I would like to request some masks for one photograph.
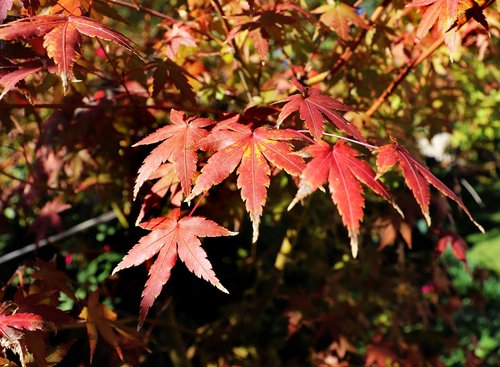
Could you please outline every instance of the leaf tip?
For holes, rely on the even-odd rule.
[[[480,231],[480,232],[485,233],[485,231],[484,227],[482,227],[479,223],[474,220],[472,220],[473,222]]]
[[[144,323],[143,321],[139,321],[137,325],[137,328],[136,329],[138,333],[142,327]]]
[[[219,283],[215,285],[217,289],[218,289],[223,292],[227,294],[229,294],[229,291],[220,283]]]
[[[393,201],[392,200],[391,204],[393,207],[403,219],[405,218],[404,214],[401,208]]]
[[[429,227],[431,226],[431,220],[430,216],[428,212],[423,212],[424,217],[426,222]]]
[[[353,234],[351,238],[351,244],[350,242],[351,248],[351,250],[353,258],[357,258],[359,246],[358,241],[358,236]]]

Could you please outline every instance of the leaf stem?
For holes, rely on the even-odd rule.
[[[207,195],[208,191],[205,191],[200,198],[199,198],[194,206],[188,215],[188,217],[192,216],[192,215],[198,207],[201,202],[205,197]]]
[[[316,142],[315,140],[304,134],[305,133],[311,133],[307,130],[297,130],[295,131],[305,139],[312,143],[313,144],[317,143]]]
[[[357,144],[364,146],[370,149],[377,149],[380,147],[366,143],[360,142],[360,141],[342,136],[330,133],[324,132],[323,135],[333,137],[351,142]]]
[[[366,143],[361,142],[357,140],[338,135],[330,133],[324,132],[323,135],[326,136],[333,137],[351,142],[357,144],[364,146],[370,149],[378,149],[379,147],[380,146],[373,145]],[[303,136],[308,140],[313,143],[317,143],[314,140],[303,134],[304,133],[310,133],[309,130],[296,130],[296,132],[297,132]]]

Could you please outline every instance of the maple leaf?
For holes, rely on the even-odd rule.
[[[144,217],[147,211],[156,206],[159,205],[161,199],[165,197],[168,192],[170,192],[170,204],[175,206],[180,207],[182,203],[182,192],[179,188],[179,181],[175,172],[174,165],[169,162],[161,165],[147,180],[151,180],[158,179],[151,188],[149,193],[145,196],[141,206],[140,211],[136,220],[136,226],[140,223]]]
[[[5,87],[0,95],[0,101],[5,95],[5,94],[18,85],[23,94],[30,100],[31,100],[29,93],[26,88],[24,81],[21,86],[20,82],[30,75],[41,70],[43,66],[40,62],[34,61],[30,61],[22,63],[16,64],[11,63],[8,59],[0,58],[0,83]]]
[[[86,325],[90,348],[90,363],[92,363],[93,356],[97,345],[99,334],[112,346],[122,361],[123,359],[123,355],[117,335],[113,329],[118,329],[117,325],[113,323],[117,317],[116,313],[105,305],[99,303],[99,296],[97,291],[89,294],[87,305],[80,313],[79,317],[86,320]]]
[[[172,28],[171,28],[164,34],[165,41],[160,42],[159,45],[161,48],[165,47],[165,54],[169,59],[173,60],[178,51],[181,46],[196,47],[197,45],[195,40],[189,31],[191,28],[185,25],[173,24]]]
[[[389,201],[393,202],[389,193],[383,184],[376,179],[375,173],[366,162],[358,158],[360,153],[340,140],[333,147],[322,141],[310,146],[304,149],[314,158],[307,165],[302,174],[296,196],[289,206],[289,210],[298,202],[315,191],[328,180],[332,200],[337,207],[342,218],[343,224],[347,227],[351,243],[352,254],[356,258],[358,250],[358,237],[361,223],[363,218],[364,198],[361,182]]]
[[[238,20],[235,25],[228,35],[226,42],[230,41],[239,33],[243,31],[248,30],[250,38],[251,38],[261,58],[264,59],[268,53],[269,47],[268,39],[270,38],[270,33],[274,33],[276,38],[280,38],[280,33],[283,29],[284,25],[295,23],[295,18],[284,14],[280,11],[287,10],[278,8],[276,9],[267,9],[252,11],[251,15],[239,15],[231,17]]]
[[[139,320],[139,329],[144,321],[151,306],[160,293],[163,286],[170,278],[171,270],[177,261],[177,255],[184,262],[188,269],[198,277],[206,280],[223,292],[228,293],[215,274],[198,237],[215,237],[236,235],[236,232],[232,232],[214,222],[202,217],[184,217],[179,219],[180,209],[175,209],[168,218],[155,218],[139,225],[143,228],[153,231],[142,238],[124,257],[114,270],[113,274],[123,269],[138,265],[158,254],[157,258],[149,271],[149,278],[146,283],[142,296]]]
[[[454,256],[465,265],[468,270],[468,263],[467,265],[466,255],[467,245],[463,238],[456,233],[450,230],[447,229],[443,230],[438,230],[439,238],[437,242],[435,251],[438,255],[442,255],[449,246]]]
[[[163,141],[159,146],[152,150],[141,166],[139,172],[134,189],[134,199],[136,196],[141,186],[162,163],[169,161],[174,164],[175,171],[180,182],[185,195],[189,195],[192,183],[196,170],[197,157],[196,150],[196,143],[200,140],[208,135],[208,131],[203,128],[214,123],[214,121],[206,118],[186,118],[184,113],[172,109],[170,115],[170,119],[173,125],[166,126],[159,129],[134,145],[135,146],[151,144]]]
[[[18,307],[14,303],[7,302],[3,303],[0,303],[0,346],[11,350],[22,357],[24,367],[24,360],[27,349],[27,346],[24,339],[26,333],[31,331],[42,330],[45,326],[44,322],[41,316],[32,313],[24,312],[18,312]]]
[[[412,246],[412,227],[407,221],[403,221],[399,216],[395,215],[393,216],[389,216],[378,218],[374,221],[373,228],[377,234],[380,240],[379,250],[380,250],[394,243],[396,240],[399,234],[406,244],[411,250]]]
[[[429,215],[429,207],[430,197],[429,184],[431,184],[443,194],[457,203],[464,211],[475,225],[484,233],[483,227],[476,222],[469,211],[458,196],[436,177],[408,151],[402,146],[396,142],[395,143],[382,146],[377,149],[378,155],[376,162],[378,172],[378,176],[382,175],[398,162],[407,185],[411,190],[429,226],[431,225],[431,219]]]
[[[40,241],[45,235],[50,228],[60,229],[62,224],[61,219],[59,213],[68,209],[71,207],[70,205],[62,202],[60,198],[57,198],[56,200],[48,202],[41,208],[37,218],[35,220],[30,227],[30,231],[36,232],[36,242]]]
[[[149,176],[148,180],[152,180],[159,179],[151,187],[150,191],[145,196],[135,222],[135,225],[139,225],[148,211],[153,208],[159,205],[161,200],[170,192],[170,205],[181,207],[183,196],[179,186],[180,183],[175,172],[174,165],[169,162],[161,165],[154,173]]]
[[[474,14],[471,16],[487,28],[488,26],[486,20],[482,14],[482,10],[474,0],[416,0],[406,6],[411,7],[426,8],[425,12],[420,22],[415,35],[416,42],[420,42],[434,25],[439,33],[443,36],[450,51],[450,58],[453,62],[453,54],[457,45],[458,34],[456,29],[453,29],[457,24],[459,18],[474,8]]]
[[[78,54],[78,49],[81,42],[81,35],[100,38],[109,41],[111,41],[127,49],[140,57],[139,53],[131,46],[131,42],[128,38],[96,21],[86,17],[70,15],[69,16],[59,14],[55,15],[41,15],[20,19],[6,24],[0,25],[0,39],[5,40],[30,39],[30,38],[44,36],[44,41],[43,46],[46,50],[49,57],[53,59],[56,64],[63,83],[63,87],[66,92],[69,79],[74,81],[73,66]]]
[[[1,23],[6,19],[8,11],[12,8],[13,4],[13,0],[0,0],[0,23]]]
[[[160,61],[156,63],[156,68],[153,75],[153,84],[152,97],[157,96],[162,90],[168,82],[173,85],[181,92],[181,96],[189,100],[192,105],[196,105],[195,94],[191,85],[189,84],[188,77],[193,78],[191,74],[189,73],[182,67],[170,60],[166,60],[164,61]]]
[[[41,316],[32,313],[20,312],[16,312],[16,308],[14,304],[10,303],[0,303],[0,336],[3,337],[9,338],[9,336],[15,334],[15,330],[30,330],[28,331],[40,330],[44,328],[44,324]]]
[[[336,111],[351,111],[350,107],[330,97],[323,94],[319,89],[303,86],[293,79],[292,83],[302,94],[295,94],[275,103],[279,103],[286,102],[281,111],[278,117],[277,126],[279,127],[286,118],[295,111],[299,111],[300,119],[304,121],[306,126],[316,140],[320,139],[324,132],[324,116],[336,126],[336,128],[361,141],[366,143],[366,139],[361,134],[358,129]]]
[[[188,199],[191,199],[226,179],[238,166],[237,175],[238,173],[237,185],[241,192],[241,196],[251,217],[253,228],[253,243],[258,240],[260,218],[266,201],[267,191],[270,181],[269,177],[271,173],[268,162],[292,175],[299,175],[305,166],[302,158],[292,153],[291,146],[286,141],[297,139],[302,139],[300,135],[293,130],[287,129],[278,130],[260,127],[253,130],[248,126],[237,123],[234,119],[228,119],[219,126],[206,138],[201,140],[198,145],[213,146],[218,150],[208,161],[202,170]]]
[[[310,12],[314,14],[321,14],[320,21],[329,27],[332,27],[337,33],[339,37],[346,41],[349,37],[349,22],[359,27],[367,29],[369,28],[367,24],[359,14],[357,13],[355,8],[341,2],[336,1],[332,4],[323,4]]]

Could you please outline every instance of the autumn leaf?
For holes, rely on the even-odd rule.
[[[13,0],[0,0],[0,23],[1,23],[6,19],[8,11],[12,8],[13,4]]]
[[[380,240],[379,247],[380,250],[394,243],[399,235],[410,249],[412,248],[412,226],[406,221],[405,221],[399,216],[394,213],[394,215],[382,217],[376,219],[373,224],[373,228]]]
[[[159,129],[134,145],[135,146],[153,144],[162,141],[162,143],[152,151],[144,161],[140,168],[134,189],[134,199],[143,184],[160,165],[167,161],[169,161],[174,164],[175,171],[180,182],[185,195],[189,195],[192,183],[196,170],[197,159],[196,144],[209,133],[204,128],[215,122],[206,118],[186,118],[184,113],[172,109],[170,116],[172,125],[166,126]]]
[[[22,63],[16,64],[11,63],[6,59],[0,58],[0,83],[4,88],[0,96],[0,101],[5,95],[5,94],[15,87],[16,85],[19,86],[24,95],[30,100],[32,100],[25,86],[24,81],[22,87],[20,82],[30,75],[37,72],[41,70],[43,66],[40,62],[34,61],[30,61]]]
[[[173,84],[181,93],[182,98],[190,101],[192,105],[196,105],[195,94],[192,87],[188,81],[188,77],[192,77],[185,69],[170,60],[169,60],[155,62],[156,66],[153,76],[153,83],[152,96],[155,97],[164,89],[167,84]]]
[[[44,324],[41,316],[32,313],[20,312],[16,312],[16,306],[11,303],[0,303],[0,336],[3,338],[9,338],[17,333],[14,331],[25,330],[31,331],[40,330],[44,328]]]
[[[180,189],[180,183],[177,177],[174,165],[169,162],[161,165],[147,180],[157,180],[152,186],[149,193],[145,195],[144,199],[141,205],[140,211],[136,220],[136,225],[138,225],[143,219],[147,211],[154,207],[156,207],[169,191],[171,193],[170,198],[170,204],[175,206],[180,207],[182,203],[183,195]]]
[[[281,111],[278,118],[277,124],[278,128],[284,120],[295,111],[299,111],[300,119],[304,121],[306,126],[316,140],[320,139],[324,132],[324,127],[323,123],[325,117],[334,124],[336,128],[361,141],[366,143],[366,139],[361,134],[357,128],[348,121],[340,114],[336,111],[351,111],[350,107],[330,97],[325,95],[318,89],[310,87],[305,87],[293,79],[292,84],[302,93],[292,95],[276,103],[281,103],[286,102]]]
[[[314,158],[307,165],[302,174],[297,195],[288,207],[289,210],[298,202],[315,191],[328,180],[332,200],[337,207],[342,218],[343,223],[347,228],[351,243],[352,254],[356,258],[358,250],[360,224],[363,218],[364,198],[361,182],[389,201],[393,202],[389,193],[383,184],[375,178],[375,173],[366,162],[358,158],[359,152],[339,140],[333,147],[322,141],[310,146],[304,150]]]
[[[465,265],[468,270],[468,263],[467,265],[466,255],[467,245],[464,239],[454,232],[446,229],[447,230],[438,230],[439,237],[436,246],[435,250],[438,255],[442,255],[449,246],[454,256]]]
[[[171,28],[165,33],[164,38],[165,40],[158,43],[156,48],[161,50],[161,49],[165,48],[165,54],[169,59],[173,60],[178,51],[181,46],[196,47],[197,45],[195,40],[189,31],[190,31],[190,27],[185,25],[173,24],[172,28]]]
[[[168,218],[156,218],[140,224],[141,228],[152,230],[149,234],[143,237],[125,256],[113,271],[113,274],[123,269],[138,265],[158,254],[157,258],[149,271],[149,277],[142,295],[139,320],[139,327],[141,327],[151,306],[160,293],[163,286],[170,278],[171,270],[177,261],[177,255],[184,262],[188,269],[198,277],[206,280],[223,292],[228,293],[215,274],[198,237],[210,237],[229,236],[238,234],[225,229],[214,222],[201,217],[184,217],[179,220],[180,210],[176,208]]]
[[[188,199],[191,199],[226,179],[238,166],[237,175],[238,173],[237,185],[241,192],[241,196],[245,203],[253,225],[253,243],[258,240],[260,218],[266,201],[267,191],[270,181],[271,170],[268,162],[292,175],[299,175],[305,166],[302,158],[292,153],[291,146],[286,141],[302,138],[294,130],[286,129],[278,130],[261,127],[253,130],[248,126],[237,123],[228,119],[224,128],[220,128],[213,132],[206,138],[201,140],[198,145],[215,146],[217,151],[208,161],[202,170]]]
[[[93,356],[98,342],[99,334],[112,346],[122,361],[123,359],[123,355],[117,335],[114,330],[118,328],[113,322],[117,319],[117,314],[105,305],[99,303],[99,296],[97,291],[89,294],[87,306],[83,308],[79,316],[81,318],[86,320],[86,325],[90,348],[90,363],[92,363]]]
[[[416,32],[415,37],[416,42],[420,42],[434,25],[438,31],[444,38],[447,45],[450,51],[450,58],[453,62],[453,54],[457,45],[457,30],[452,28],[456,26],[459,18],[471,9],[475,9],[477,12],[478,6],[474,0],[416,0],[406,6],[411,7],[426,8]],[[482,10],[479,8],[479,14],[474,15],[474,18],[487,27],[486,21],[482,15]]]
[[[0,25],[0,40],[6,40],[29,39],[35,37],[44,37],[44,41],[43,45],[46,50],[49,57],[53,59],[58,68],[58,72],[62,79],[64,91],[67,91],[68,80],[75,80],[73,71],[74,63],[77,57],[82,34],[91,37],[95,37],[114,42],[139,56],[138,52],[133,48],[129,39],[98,22],[86,17],[70,15],[69,16],[58,14],[56,15],[41,15],[20,19],[6,24]]]
[[[349,24],[353,24],[359,27],[367,29],[369,28],[367,24],[363,19],[356,11],[356,9],[344,3],[337,1],[336,2],[322,5],[310,12],[314,14],[321,14],[320,19],[321,22],[335,30],[339,37],[346,41],[349,37],[350,28]]]
[[[30,227],[30,231],[36,232],[36,240],[37,242],[44,238],[47,232],[51,228],[60,229],[62,225],[61,218],[59,214],[60,213],[70,208],[70,205],[62,202],[60,198],[58,198],[53,201],[48,202],[41,208],[37,218],[35,220]]]
[[[378,155],[376,163],[379,176],[383,174],[396,164],[399,164],[407,185],[411,190],[429,226],[431,225],[431,219],[429,215],[429,206],[430,198],[429,183],[437,189],[444,195],[456,202],[464,211],[469,217],[472,222],[484,233],[483,227],[476,222],[459,197],[437,178],[407,150],[397,142],[393,144],[385,145],[377,149]]]
[[[43,349],[44,343],[32,334],[36,333],[45,328],[45,322],[41,316],[30,312],[22,312],[16,304],[9,302],[0,303],[0,347],[10,350],[20,356],[23,367],[27,358],[28,351],[33,354],[40,355],[44,355],[39,346]],[[46,365],[43,360],[38,364],[42,367]]]
[[[273,33],[275,38],[280,38],[280,33],[283,31],[284,25],[295,23],[295,18],[282,13],[283,8],[271,9],[266,8],[258,11],[252,11],[251,15],[245,15],[247,14],[233,16],[232,18],[236,20],[236,23],[229,33],[226,42],[230,41],[240,33],[246,30],[249,32],[249,35],[254,44],[257,51],[262,59],[265,59],[269,50],[269,44],[268,40]]]

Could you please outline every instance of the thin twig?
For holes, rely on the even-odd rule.
[[[323,135],[333,137],[351,142],[357,144],[364,146],[370,149],[377,149],[380,147],[366,143],[360,142],[360,141],[342,136],[330,133],[324,132]]]
[[[368,31],[368,29],[363,29],[358,35],[355,39],[343,53],[334,65],[330,71],[328,75],[333,75],[341,68],[346,64],[353,55],[356,49],[361,43]],[[383,10],[387,7],[391,0],[384,0],[375,10],[370,19],[370,23],[374,24],[379,18],[383,14]]]
[[[234,51],[234,55],[236,59],[239,63],[241,67],[245,70],[249,77],[255,87],[258,87],[258,83],[253,77],[253,73],[249,69],[246,63],[241,55],[239,48],[234,39],[231,39],[230,43]],[[223,8],[219,0],[211,0],[212,5],[216,11],[221,20],[223,27],[228,37],[230,34],[230,26],[225,16]]]
[[[114,211],[110,211],[93,218],[80,223],[61,233],[54,235],[42,240],[37,243],[33,243],[22,248],[11,252],[4,255],[0,257],[0,264],[2,264],[28,253],[52,243],[54,243],[62,240],[73,235],[81,232],[96,225],[110,221],[117,217]]]
[[[205,191],[202,195],[197,201],[196,203],[188,215],[188,217],[192,216],[192,215],[194,212],[198,207],[201,202],[205,197],[207,195],[208,191]]]
[[[162,104],[146,105],[128,105],[106,104],[97,104],[93,105],[82,103],[75,103],[71,104],[61,103],[42,103],[31,105],[32,104],[13,103],[11,104],[0,104],[0,110],[8,110],[32,108],[39,109],[75,109],[79,108],[88,109],[108,109],[112,110],[143,109],[162,110],[169,111],[172,109],[180,109],[187,112],[207,113],[216,115],[222,112],[219,110],[194,108],[186,106],[160,105]]]
[[[106,58],[111,66],[113,71],[119,82],[123,87],[128,97],[131,102],[133,101],[133,97],[129,90],[123,77],[118,71],[114,62],[110,57],[104,46],[102,42],[99,38],[95,38],[99,44],[101,49],[104,53]]]
[[[176,22],[176,19],[166,15],[147,7],[143,6],[139,4],[132,4],[124,1],[118,0],[108,0],[108,2],[117,5],[129,8],[135,10],[140,11],[153,15],[157,17],[175,22]]]
[[[1,169],[0,170],[0,174],[5,176],[13,180],[21,182],[27,184],[31,185],[33,183],[29,181],[21,178],[19,178],[13,175],[8,173]]]
[[[369,117],[373,115],[387,99],[409,74],[414,67],[417,66],[435,52],[438,48],[444,44],[444,37],[442,36],[437,40],[427,49],[417,56],[406,65],[400,72],[397,76],[382,93],[372,105],[366,112],[366,115]],[[481,9],[485,9],[493,4],[495,0],[485,2],[481,7]],[[457,26],[457,31],[463,26],[468,23],[469,19],[466,19],[465,21]]]

